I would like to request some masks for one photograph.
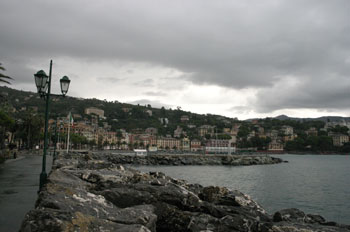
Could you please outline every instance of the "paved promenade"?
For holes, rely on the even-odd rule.
[[[37,198],[37,193],[39,186],[39,175],[41,172],[42,156],[35,155],[19,156],[17,160],[7,160],[4,164],[0,164],[0,231],[9,232],[18,231],[26,212],[34,208],[34,205]],[[47,156],[47,174],[51,170],[52,156]]]

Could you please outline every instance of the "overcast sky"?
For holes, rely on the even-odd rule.
[[[200,113],[213,113],[241,119],[285,114],[296,117],[315,117],[323,115],[333,115],[350,116],[350,0],[219,0],[160,0],[156,1],[66,0],[55,1],[41,0],[0,0],[0,61],[8,71],[4,73],[14,78],[11,87],[24,90],[36,91],[33,74],[42,68],[48,73],[50,59],[53,59],[53,91],[59,93],[59,79],[65,74],[72,80],[68,96],[103,99],[175,108],[180,105],[185,110]]]

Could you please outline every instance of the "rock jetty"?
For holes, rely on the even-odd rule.
[[[267,155],[219,155],[187,154],[152,154],[144,156],[137,156],[133,154],[104,153],[103,156],[108,157],[108,160],[114,163],[121,164],[151,165],[229,165],[234,166],[251,165],[274,164],[283,162],[283,160],[279,158],[272,157]]]
[[[123,166],[110,161],[108,157],[96,154],[67,154],[58,158],[48,178],[47,183],[39,194],[35,209],[28,212],[21,226],[20,231],[25,232],[48,231],[94,231],[157,232],[175,232],[188,231],[192,232],[247,231],[275,232],[286,231],[293,232],[324,231],[328,232],[341,231],[350,231],[349,226],[326,221],[322,216],[307,214],[297,209],[285,209],[270,215],[248,196],[238,191],[216,186],[205,187],[169,177],[160,172],[143,173]]]

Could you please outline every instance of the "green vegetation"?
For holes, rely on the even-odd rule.
[[[117,132],[117,138],[122,138],[121,128],[130,133],[137,131],[143,131],[148,128],[156,128],[159,136],[174,135],[174,131],[180,126],[184,132],[181,137],[187,136],[190,140],[199,139],[204,145],[207,139],[232,139],[236,134],[230,135],[227,131],[237,126],[236,146],[240,148],[255,148],[259,150],[267,150],[269,145],[273,140],[284,144],[284,149],[288,151],[321,152],[327,151],[334,152],[350,152],[350,143],[345,143],[344,146],[335,147],[330,133],[342,134],[347,135],[349,131],[348,127],[338,125],[325,130],[326,121],[300,120],[281,120],[273,118],[260,119],[255,122],[244,121],[211,114],[198,114],[185,111],[178,107],[176,109],[154,108],[150,105],[134,105],[112,101],[93,99],[81,99],[69,97],[52,97],[50,112],[50,118],[66,117],[70,111],[76,117],[75,121],[81,120],[88,121],[97,120],[99,127],[109,126],[111,131]],[[7,87],[0,87],[0,95],[3,95],[0,104],[0,148],[5,149],[5,140],[7,144],[20,140],[20,148],[33,149],[42,139],[43,118],[45,105],[43,100],[35,93],[15,90]],[[100,138],[89,142],[84,136],[71,133],[71,140],[74,148],[79,148],[84,145],[101,148],[109,145],[119,147],[123,145],[120,141],[110,144]],[[84,111],[90,107],[94,107],[104,110],[104,118],[99,119],[92,115],[86,115]],[[199,136],[198,129],[204,125],[215,127],[215,131],[208,132],[204,137]],[[286,135],[283,129],[286,125],[293,128],[293,135]],[[146,148],[140,142],[127,145],[131,148]],[[306,133],[311,127],[314,133]],[[181,120],[182,116],[187,116],[189,120],[185,119]],[[49,137],[54,141],[53,135]],[[168,147],[164,149],[175,149]],[[53,134],[53,130],[48,133]]]

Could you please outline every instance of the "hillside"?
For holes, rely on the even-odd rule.
[[[97,99],[86,99],[70,97],[56,97],[51,97],[50,112],[50,118],[62,117],[66,117],[70,112],[74,115],[79,116],[74,118],[75,121],[90,119],[90,116],[85,114],[85,108],[94,107],[104,110],[105,119],[98,121],[102,125],[105,121],[111,126],[111,130],[115,131],[119,129],[124,129],[127,131],[131,131],[135,129],[145,129],[151,127],[157,128],[160,135],[172,134],[175,129],[180,126],[186,129],[190,137],[195,137],[195,128],[204,125],[216,125],[219,133],[223,128],[232,126],[232,124],[238,120],[222,116],[209,114],[204,115],[193,113],[179,109],[175,109],[155,108],[150,105],[134,105],[126,103],[122,103],[115,101],[105,101]],[[4,97],[0,100],[15,111],[15,114],[20,114],[26,111],[32,110],[36,112],[40,115],[44,115],[45,105],[45,101],[36,93],[18,90],[6,87],[0,87],[0,93]],[[168,124],[162,123],[160,118],[167,118]],[[189,120],[180,121],[182,116],[188,116]]]

